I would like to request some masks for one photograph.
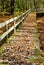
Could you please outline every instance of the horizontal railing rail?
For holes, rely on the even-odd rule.
[[[17,17],[10,19],[2,23],[0,23],[0,28],[1,28],[10,23],[18,19],[22,16],[26,14],[29,10],[27,11],[21,15]]]
[[[13,30],[15,31],[15,29],[27,16],[32,11],[28,10],[25,13],[22,14],[17,17],[8,20],[2,23],[0,23],[0,29],[3,28],[4,26],[6,26],[6,32],[5,32],[0,36],[0,41],[2,41]],[[14,25],[8,29],[8,24],[14,22]],[[17,19],[21,19],[20,21],[18,21],[15,25],[15,22]],[[21,18],[22,18],[22,19]]]

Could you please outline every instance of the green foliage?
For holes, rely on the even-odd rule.
[[[25,10],[28,9],[29,9],[29,0],[0,0],[0,11],[4,16],[4,14],[9,13],[9,14],[15,11],[20,11],[20,12]],[[27,6],[27,4],[28,4],[28,5]]]
[[[39,7],[39,9],[43,9],[44,7],[44,0],[0,0],[0,14],[2,12],[3,15],[9,13],[9,14],[13,14],[13,12],[17,11],[21,11],[19,12],[23,11],[24,13],[24,11],[29,9],[30,7],[32,10],[36,9],[36,11]]]

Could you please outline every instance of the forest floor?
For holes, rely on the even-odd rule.
[[[18,62],[17,65],[19,64],[19,65],[22,65],[22,62],[26,63],[26,64],[23,64],[23,65],[26,65],[29,64],[31,61],[32,63],[35,62],[36,63],[35,65],[37,65],[38,62],[38,65],[40,65],[40,62],[42,62],[42,57],[44,59],[44,53],[43,53],[43,56],[41,57],[41,52],[40,52],[41,50],[40,50],[40,46],[41,46],[42,52],[44,51],[44,40],[41,40],[44,39],[44,36],[43,35],[44,35],[44,32],[43,32],[44,31],[44,17],[36,19],[36,14],[34,13],[29,14],[25,21],[22,23],[22,25],[19,26],[19,28],[16,30],[16,33],[12,35],[8,40],[9,40],[9,43],[8,44],[5,44],[2,47],[0,47],[0,51],[1,53],[0,53],[0,59],[2,59],[4,62],[6,61],[7,62],[11,65],[16,65],[15,63]],[[43,34],[40,32],[41,31],[43,32]],[[39,31],[40,33],[37,32]],[[41,38],[43,38],[41,39]],[[42,42],[40,43],[40,42]],[[39,45],[41,45],[39,46]],[[39,38],[40,38],[40,39]],[[43,48],[43,49],[42,48]],[[4,64],[3,65],[4,65]],[[44,65],[44,64],[43,65]]]
[[[14,17],[16,16],[10,15],[3,15],[5,16],[0,15],[0,23],[4,22],[9,19]]]
[[[22,14],[24,12],[16,12],[13,14],[6,14],[4,15],[0,14],[0,23],[5,22],[5,21],[15,17]]]

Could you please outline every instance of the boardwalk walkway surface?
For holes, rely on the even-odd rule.
[[[39,64],[38,65],[42,65],[44,64],[38,62],[40,62],[42,62],[40,53],[40,49],[39,45],[40,47],[39,43],[40,45],[39,40],[39,36],[37,26],[36,19],[36,15],[32,13],[29,15],[28,16],[24,22],[22,23],[23,24],[18,27],[20,28],[16,30],[17,32],[17,34],[13,34],[13,39],[11,40],[10,41],[8,45],[4,48],[3,53],[1,56],[1,57],[4,63],[5,62],[7,62],[12,65],[28,65],[28,64],[31,65],[37,65],[37,64],[38,63]],[[33,64],[30,63],[31,61],[32,63]],[[4,60],[5,60],[6,61],[4,61]],[[25,64],[25,63],[26,63],[27,64]],[[36,62],[37,62],[37,63],[36,63]],[[35,63],[35,64],[34,64],[34,63]]]

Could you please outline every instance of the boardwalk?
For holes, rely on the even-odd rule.
[[[40,55],[40,40],[39,40],[39,34],[38,34],[37,23],[36,23],[36,15],[32,13],[30,15],[29,14],[25,21],[19,26],[19,28],[16,30],[17,34],[13,34],[13,39],[9,41],[9,44],[5,48],[2,55],[1,55],[2,57],[1,58],[2,58],[2,60],[6,60],[5,62],[8,62],[9,64],[11,64],[11,65],[22,65],[22,63],[24,63],[23,65],[26,65],[29,64],[29,65],[37,65],[36,62],[38,63],[39,62],[43,61],[41,60],[41,55]],[[32,64],[30,64],[30,62],[33,62]],[[40,64],[39,65],[43,65],[42,63]],[[17,64],[15,64],[17,62]],[[35,61],[35,64],[34,64]],[[25,63],[27,63],[25,64]]]

